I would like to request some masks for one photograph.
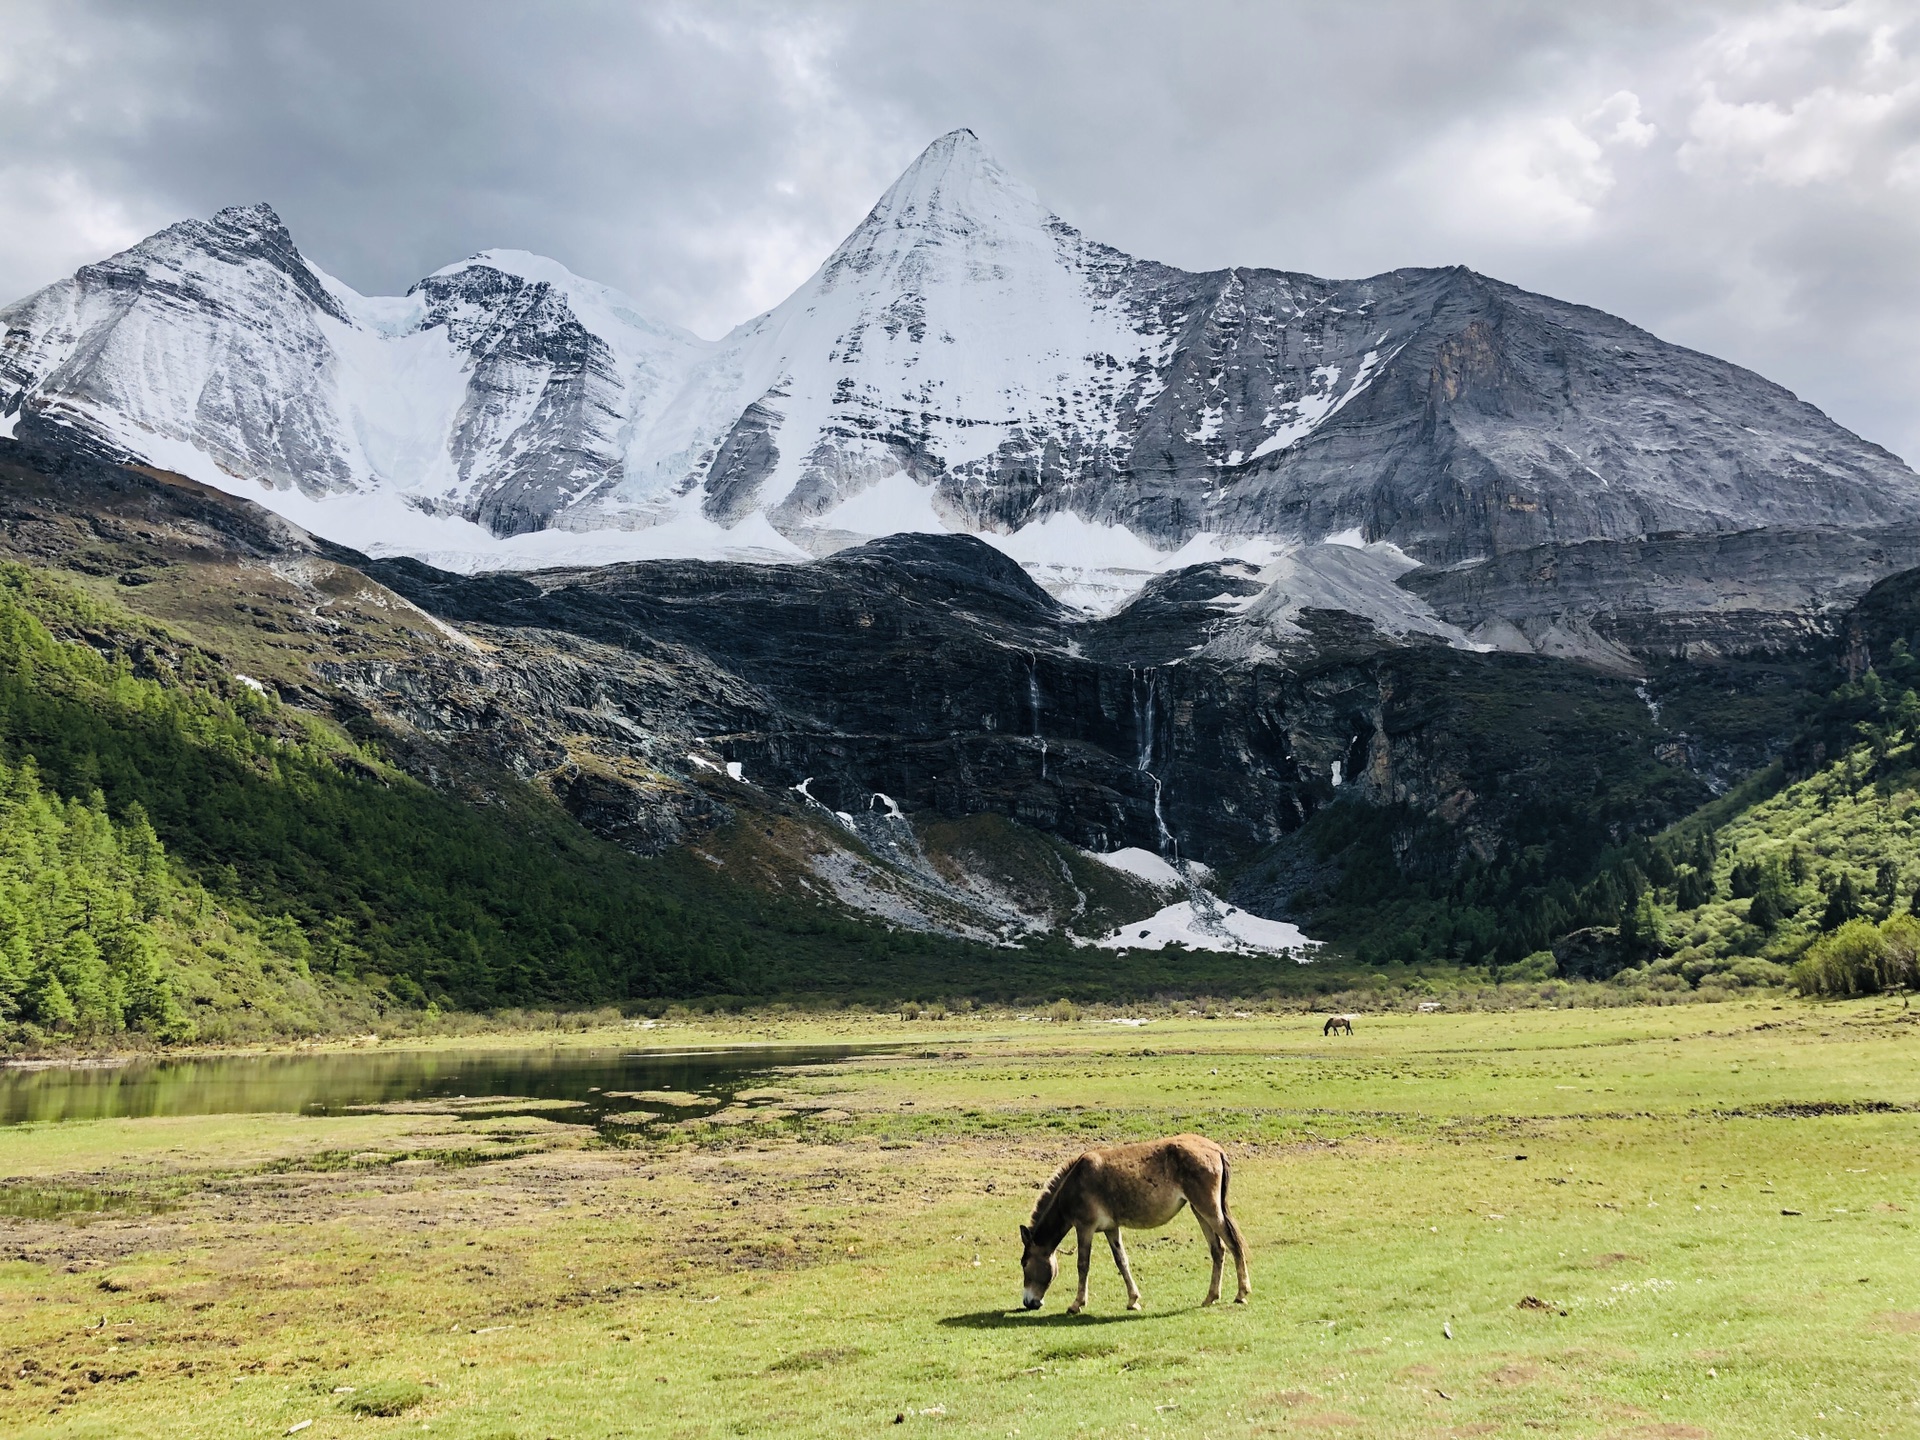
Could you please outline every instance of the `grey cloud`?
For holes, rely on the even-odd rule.
[[[773,302],[814,267],[929,137],[968,124],[1063,215],[1109,244],[1194,269],[1245,263],[1352,276],[1403,265],[1463,263],[1516,283],[1614,311],[1667,337],[1756,367],[1881,444],[1920,459],[1920,275],[1920,40],[1899,3],[1690,5],[1411,1],[1401,4],[657,4],[335,3],[322,7],[3,0],[10,58],[0,54],[1,293],[11,297],[170,220],[242,200],[271,199],[310,256],[362,290],[395,292],[436,267],[487,245],[534,249],[626,290],[657,316],[713,334]]]

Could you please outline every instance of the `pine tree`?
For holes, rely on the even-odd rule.
[[[1748,922],[1770,932],[1794,914],[1797,908],[1789,891],[1786,880],[1776,863],[1763,868],[1747,914]]]
[[[1703,832],[1697,839],[1693,852],[1691,862],[1694,868],[1710,879],[1713,873],[1716,854],[1716,849],[1713,837],[1710,833]]]
[[[1650,881],[1656,886],[1664,888],[1673,884],[1676,874],[1674,864],[1664,850],[1656,847],[1648,857],[1645,867],[1645,872]]]
[[[1877,918],[1884,919],[1890,916],[1896,908],[1900,875],[1900,865],[1892,859],[1884,859],[1879,862],[1876,876],[1875,895]]]
[[[1690,866],[1679,871],[1676,886],[1676,907],[1683,911],[1694,910],[1714,899],[1714,889],[1711,879],[1711,872]]]
[[[1636,962],[1656,956],[1664,949],[1664,932],[1651,890],[1642,893],[1630,911],[1623,917],[1620,927],[1621,948],[1628,957]]]
[[[1820,922],[1821,930],[1834,931],[1848,921],[1860,917],[1863,908],[1860,895],[1850,874],[1844,872],[1828,895],[1828,901]]]

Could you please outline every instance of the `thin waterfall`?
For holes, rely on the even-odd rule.
[[[1159,850],[1164,854],[1171,850],[1176,866],[1178,865],[1178,844],[1167,825],[1162,810],[1162,781],[1150,771],[1145,772],[1153,784],[1153,810],[1159,837]]]
[[[1028,699],[1030,715],[1030,730],[1032,738],[1038,742],[1040,755],[1040,780],[1045,781],[1048,777],[1048,749],[1046,740],[1042,736],[1040,718],[1041,700],[1037,674],[1037,657],[1030,653],[1027,658],[1028,670]]]
[[[1136,767],[1153,784],[1153,811],[1158,833],[1158,848],[1163,855],[1171,851],[1178,866],[1178,845],[1165,821],[1162,808],[1162,782],[1152,769],[1154,744],[1156,670],[1150,669],[1146,672],[1144,704],[1135,695],[1135,719],[1140,741]]]
[[[1144,705],[1136,707],[1136,722],[1140,737],[1140,746],[1136,768],[1143,772],[1151,772],[1154,742],[1154,707],[1157,672],[1149,668],[1146,675]]]

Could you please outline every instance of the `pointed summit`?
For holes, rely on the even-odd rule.
[[[959,128],[935,139],[893,184],[827,263],[829,274],[842,264],[863,272],[883,257],[922,243],[991,243],[1001,236],[1032,235],[1060,223],[1031,188],[1005,170],[970,129]]]
[[[338,300],[298,250],[283,220],[268,202],[224,207],[206,221],[185,221],[169,227],[113,259],[117,262],[138,257],[137,263],[182,264],[182,252],[199,255],[225,266],[263,264],[281,275],[313,306],[343,322],[347,317]]]
[[[270,203],[262,202],[224,207],[216,213],[208,223],[212,228],[237,235],[268,235],[290,242],[290,236],[284,223]]]

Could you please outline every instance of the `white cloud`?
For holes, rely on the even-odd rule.
[[[70,167],[19,162],[0,165],[0,204],[4,204],[7,223],[0,225],[0,274],[22,277],[21,291],[58,280],[82,265],[131,245],[174,218],[149,212],[137,215],[119,197],[96,188],[85,176]]]
[[[6,0],[0,95],[0,296],[11,298],[166,222],[240,201],[272,200],[314,258],[363,290],[394,291],[461,255],[492,245],[534,249],[625,290],[658,317],[712,336],[781,298],[824,257],[928,138],[968,124],[1070,221],[1132,253],[1196,269],[1259,264],[1349,277],[1406,265],[1463,263],[1511,282],[1602,308],[1770,375],[1868,436],[1920,460],[1920,99],[1920,22],[1911,0],[1562,3],[1558,0],[1385,0],[1357,7],[1302,0],[1164,7],[1138,0],[974,0],[962,7],[875,0],[655,0],[620,6],[525,7],[508,0],[331,0],[327,6],[261,7],[249,0],[154,6],[120,0]]]
[[[1461,236],[1493,231],[1508,241],[1520,235],[1546,242],[1577,237],[1587,229],[1617,183],[1614,156],[1645,149],[1658,136],[1658,128],[1642,116],[1640,98],[1624,88],[1572,113],[1529,111],[1463,121],[1448,129],[1414,157],[1407,170],[1412,189],[1424,191],[1443,223]]]
[[[1900,169],[1903,146],[1920,128],[1920,54],[1911,49],[1911,24],[1904,35],[1892,7],[1869,0],[1829,8],[1790,4],[1731,23],[1699,48],[1694,86],[1698,94],[1678,156],[1682,169],[1692,174],[1799,187],[1854,178],[1874,185]]]
[[[1584,123],[1587,129],[1601,138],[1603,142],[1642,150],[1652,143],[1659,134],[1658,127],[1643,118],[1640,97],[1630,90],[1618,90],[1586,115]]]

